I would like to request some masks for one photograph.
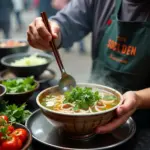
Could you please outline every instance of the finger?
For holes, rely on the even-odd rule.
[[[28,31],[27,34],[27,39],[29,44],[34,48],[41,49],[41,50],[45,50],[46,48],[42,46],[42,45],[36,42],[33,35]]]
[[[55,39],[57,39],[60,31],[60,27],[59,26],[55,21],[51,21],[50,23],[52,35]]]
[[[125,97],[124,98],[122,105],[121,105],[117,108],[117,112],[118,116],[124,115],[125,114],[131,110],[133,110],[135,106],[135,99],[131,98],[133,97],[129,98]]]
[[[44,47],[44,48],[49,49],[50,48],[49,43],[49,42],[41,38],[36,29],[33,23],[29,25],[29,30],[30,32],[34,37],[37,43],[38,43]]]
[[[41,17],[37,18],[36,18],[35,22],[35,26],[38,33],[42,38],[43,39],[49,41],[51,41],[52,38],[50,33],[49,32],[46,28],[44,24],[44,22],[43,22]]]
[[[114,119],[113,121],[103,126],[97,127],[96,129],[96,133],[102,134],[111,132],[112,131],[117,128],[121,125],[124,124],[134,111],[133,110],[129,112],[125,115],[119,118]]]
[[[27,32],[27,40],[30,46],[34,47],[35,49],[35,44],[32,36],[29,30]]]

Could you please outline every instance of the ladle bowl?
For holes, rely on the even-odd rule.
[[[66,73],[64,73],[63,72],[62,77],[59,81],[59,87],[62,92],[64,92],[68,91],[72,88],[76,86],[76,82],[74,78],[70,75]]]

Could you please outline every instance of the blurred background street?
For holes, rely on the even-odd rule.
[[[91,66],[91,39],[89,34],[83,41],[84,43],[85,48],[85,52],[83,53],[80,52],[80,48],[79,43],[75,43],[72,48],[68,51],[70,52],[63,50],[65,49],[60,49],[60,53],[65,67],[67,72],[71,74],[75,77],[77,81],[86,82],[88,79],[90,74]],[[28,8],[27,10],[23,10],[21,16],[22,23],[20,29],[18,28],[17,27],[16,17],[14,12],[11,13],[10,21],[11,26],[10,33],[10,38],[14,39],[25,40],[26,40],[26,33],[28,26],[35,18],[38,14],[38,13],[37,9],[33,7],[34,8]],[[56,63],[56,61],[54,61],[49,67],[55,71],[56,71],[57,76],[56,77],[58,80],[60,77],[60,72],[58,67]],[[0,38],[2,39],[5,37],[1,29],[0,34]],[[36,52],[37,50],[30,47],[30,51],[34,51]]]

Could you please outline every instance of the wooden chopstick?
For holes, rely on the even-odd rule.
[[[52,36],[52,41],[50,42],[49,43],[51,47],[57,62],[61,72],[62,74],[65,70],[63,64],[58,51],[55,45],[53,37]],[[52,34],[49,24],[47,16],[45,12],[43,12],[42,11],[41,16],[46,27],[50,34],[52,35]]]

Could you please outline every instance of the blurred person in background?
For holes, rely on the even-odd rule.
[[[29,0],[24,0],[24,9],[27,11],[29,9],[31,1]]]
[[[39,0],[31,0],[30,3],[30,10],[33,10],[38,8],[39,4]]]
[[[38,4],[39,4],[39,0],[23,0],[24,4],[24,9],[28,11],[28,10],[32,10],[31,11],[37,8]]]
[[[39,0],[38,9],[38,16],[40,16],[40,13],[44,11],[46,12],[48,17],[50,17],[56,14],[57,12],[57,10],[51,6],[52,0]]]
[[[52,7],[58,10],[62,10],[71,0],[52,0]],[[79,51],[81,54],[85,54],[86,51],[85,50],[84,41],[82,40],[80,40],[79,45],[80,48]],[[65,52],[70,52],[71,49],[69,48],[64,49],[67,51]],[[83,34],[81,32],[83,31],[81,31],[77,34]]]
[[[24,8],[24,1],[22,0],[12,0],[14,8],[15,17],[16,17],[17,26],[16,31],[18,32],[22,30],[23,28],[23,23],[22,18],[23,20],[22,13],[22,12]]]
[[[10,19],[13,8],[13,4],[11,0],[0,0],[0,28],[3,32],[4,34],[4,38],[8,39],[9,37],[10,39],[10,33],[11,23],[11,19]]]

